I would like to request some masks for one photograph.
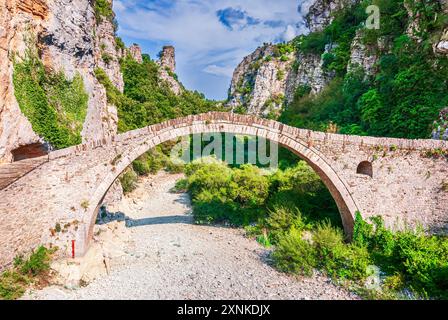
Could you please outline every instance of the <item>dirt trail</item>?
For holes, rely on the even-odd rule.
[[[113,264],[109,275],[98,278],[85,287],[73,290],[69,290],[58,287],[51,287],[31,294],[28,298],[35,299],[333,299],[355,299],[353,295],[332,284],[328,278],[317,275],[310,279],[303,279],[279,273],[264,261],[268,252],[255,241],[244,237],[244,231],[232,229],[194,225],[191,215],[189,195],[169,193],[181,176],[163,173],[144,180],[130,196],[123,200],[120,208],[129,218],[127,225],[131,241],[126,244],[126,255],[122,257],[120,262]]]

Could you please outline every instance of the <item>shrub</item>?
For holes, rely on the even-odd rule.
[[[116,44],[116,49],[119,50],[125,50],[126,48],[126,46],[122,39],[123,38],[117,37],[115,38]]]
[[[14,264],[13,268],[4,272],[0,276],[0,299],[12,300],[20,298],[24,293],[28,285],[40,280],[44,277],[48,276],[48,272],[50,269],[50,264],[52,256],[56,249],[48,249],[43,246],[41,246],[32,253],[28,259],[23,259],[23,257],[19,256],[14,259]]]
[[[328,38],[324,32],[313,32],[306,36],[299,37],[295,42],[298,50],[306,54],[315,54],[320,55],[324,53],[326,44],[328,43]]]
[[[132,168],[129,168],[125,170],[125,171],[120,177],[119,179],[123,188],[123,192],[126,194],[131,192],[134,191],[137,187],[138,176]]]
[[[113,61],[113,57],[110,54],[106,53],[102,53],[102,57],[101,55],[103,62],[107,65],[108,65]]]
[[[188,179],[181,179],[177,181],[173,190],[174,191],[180,193],[184,193],[188,191]]]
[[[303,221],[301,211],[297,208],[277,207],[272,210],[270,210],[266,223],[270,233],[273,243],[277,243],[282,236],[286,233],[293,229],[300,231],[304,230],[307,227],[305,222]]]
[[[427,294],[431,296],[442,297],[448,298],[448,244],[446,240],[442,240],[436,237],[428,237],[420,233],[408,232],[398,233],[396,249],[394,253],[393,259],[400,262],[398,269],[402,271],[413,289],[420,293]]]
[[[267,248],[270,248],[272,245],[271,238],[269,234],[268,234],[266,229],[265,228],[260,236],[259,234],[256,238],[257,242],[263,246]]]
[[[344,239],[342,231],[333,227],[328,223],[321,223],[317,228],[313,236],[313,242],[316,249],[316,254],[319,262],[319,266],[331,276],[335,278],[354,280],[364,280],[367,276],[367,269],[371,262],[369,254],[365,247],[351,246],[344,243]]]
[[[232,175],[232,171],[223,163],[216,161],[208,163],[202,163],[199,161],[188,165],[186,170],[189,177],[189,182],[190,190],[193,196],[196,197],[203,192],[206,191],[219,194],[227,195],[228,193]]]
[[[336,205],[330,193],[317,174],[305,162],[301,161],[296,165],[285,170],[280,170],[270,177],[271,183],[271,195],[268,201],[268,208],[272,209],[276,207],[298,207],[304,218],[311,224],[325,219],[329,219],[333,225],[342,227],[342,223],[340,215]]]
[[[132,163],[132,166],[135,173],[140,176],[145,176],[152,172],[148,158],[146,155],[143,155]]]
[[[50,267],[51,255],[55,250],[50,250],[43,246],[40,246],[37,250],[32,253],[28,260],[23,263],[20,267],[20,270],[22,274],[33,276],[37,276],[45,272],[49,271]]]
[[[385,228],[383,220],[379,217],[375,217],[371,219],[374,224],[371,225],[364,221],[359,213],[357,214],[355,228],[354,241],[358,244],[363,244],[368,247],[372,257],[377,265],[391,277],[394,276],[400,279],[401,286],[411,288],[419,295],[443,298],[448,296],[448,282],[446,277],[448,269],[448,240],[444,238],[433,236],[427,236],[420,230],[406,230],[393,233]],[[398,280],[392,278],[388,280],[398,282]]]
[[[278,70],[277,75],[277,79],[278,81],[282,81],[285,77],[285,72],[282,70]]]
[[[97,21],[99,23],[101,22],[103,18],[105,18],[111,21],[112,21],[115,15],[114,14],[111,3],[107,0],[94,0],[94,10]]]
[[[312,276],[314,267],[317,265],[317,261],[314,248],[310,243],[302,239],[302,233],[294,229],[280,238],[274,252],[272,254],[272,258],[274,262],[274,266],[281,271],[301,275]]]
[[[244,165],[239,169],[234,169],[232,176],[232,184],[229,186],[233,189],[230,192],[233,199],[234,199],[243,206],[256,207],[264,204],[269,194],[269,182],[267,178],[261,174],[260,169],[252,165]]]
[[[25,293],[27,285],[28,285],[30,280],[25,276],[16,271],[5,271],[0,277],[0,299],[10,300],[14,300],[19,298]]]

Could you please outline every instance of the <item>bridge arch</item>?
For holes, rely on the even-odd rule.
[[[290,150],[307,162],[316,171],[330,191],[339,208],[346,233],[352,235],[355,212],[360,211],[366,219],[373,216],[383,216],[387,227],[394,229],[422,225],[432,233],[448,234],[448,192],[442,192],[447,174],[448,142],[432,140],[413,140],[351,136],[318,132],[290,127],[275,121],[250,116],[227,113],[208,113],[173,120],[65,149],[52,152],[43,157],[28,159],[0,166],[0,251],[0,268],[12,261],[17,254],[25,254],[37,246],[53,244],[61,248],[60,254],[71,255],[71,242],[75,239],[77,256],[83,256],[88,249],[97,213],[105,195],[121,173],[139,156],[159,144],[176,138],[193,134],[226,132],[241,135],[258,136],[276,142]],[[373,177],[368,177],[357,173],[357,166],[367,159],[374,159],[369,166]],[[55,233],[55,224],[64,225],[64,232]]]
[[[88,202],[96,206],[90,215],[86,215],[84,223],[88,228],[84,240],[87,245],[92,237],[92,235],[97,213],[108,191],[126,168],[131,165],[133,161],[159,144],[181,137],[193,134],[208,133],[229,133],[241,135],[258,136],[277,143],[291,151],[309,164],[320,177],[332,195],[339,209],[346,234],[350,237],[353,231],[355,213],[359,210],[347,187],[346,183],[333,168],[322,153],[312,146],[311,131],[292,128],[275,121],[262,119],[255,117],[224,113],[210,113],[205,115],[193,116],[169,121],[122,135],[121,140],[131,141],[123,153],[115,155],[115,166],[104,178]]]

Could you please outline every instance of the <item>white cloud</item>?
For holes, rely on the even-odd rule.
[[[294,0],[219,0],[215,1],[203,0],[148,0],[144,1],[130,0],[115,0],[114,8],[120,25],[119,33],[126,41],[143,43],[143,49],[155,52],[154,46],[160,46],[164,44],[171,44],[176,47],[178,74],[187,87],[198,84],[205,87],[192,87],[208,94],[209,88],[217,84],[199,79],[206,74],[211,74],[223,77],[229,83],[233,70],[241,60],[264,42],[273,42],[279,39],[290,40],[300,32],[304,32],[302,15],[298,11],[299,3],[303,2],[303,6],[308,12],[308,3],[315,0],[298,1]],[[244,11],[249,17],[262,21],[257,24],[250,24],[231,30],[219,21],[217,11],[227,8],[234,8]],[[281,25],[265,24],[266,21],[282,21]],[[227,88],[222,87],[222,97],[226,94]],[[223,80],[219,85],[223,87]]]
[[[223,67],[215,65],[208,65],[202,70],[205,72],[214,75],[219,76],[232,77],[234,69],[235,68],[229,67],[231,66]]]
[[[296,37],[298,33],[296,27],[295,29],[292,25],[288,25],[283,35],[283,39],[286,41],[290,41]]]

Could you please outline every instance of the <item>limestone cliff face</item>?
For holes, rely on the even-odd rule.
[[[139,45],[135,44],[133,44],[129,49],[129,53],[133,59],[139,63],[142,63],[143,61],[142,55],[142,51]]]
[[[297,63],[297,70],[291,70],[288,78],[287,93],[286,91],[287,102],[291,102],[293,100],[296,89],[300,86],[308,86],[313,94],[319,93],[328,83],[334,77],[333,73],[325,71],[323,67],[324,61],[320,55],[310,54],[306,55],[298,52],[296,59]]]
[[[312,32],[322,31],[323,29],[333,21],[333,14],[339,10],[357,1],[358,0],[316,0],[309,10],[308,14],[306,18],[308,28]]]
[[[27,27],[33,30],[42,30],[44,25],[48,19],[49,11],[48,7],[44,1],[34,1],[0,0],[0,163],[12,161],[12,156],[11,151],[22,145],[27,145],[41,142],[39,137],[35,134],[30,123],[27,119],[21,112],[14,95],[14,89],[12,80],[13,74],[13,66],[12,61],[14,52],[23,53],[26,49],[24,36]]]
[[[94,69],[99,67],[104,69],[119,90],[123,90],[123,82],[118,60],[124,54],[117,47],[115,40],[115,30],[110,20],[104,18],[97,22],[92,1],[88,0],[0,0],[0,82],[0,163],[12,161],[11,151],[19,147],[43,141],[33,131],[30,123],[22,113],[15,98],[12,80],[13,74],[13,58],[18,59],[24,58],[26,50],[29,45],[30,38],[36,38],[34,45],[38,46],[40,57],[48,71],[63,71],[69,79],[78,74],[82,76],[86,91],[89,95],[88,110],[82,133],[83,141],[89,141],[104,138],[115,134],[117,126],[117,113],[115,107],[107,104],[106,92],[103,86],[99,84],[94,74]]]
[[[298,87],[303,86],[310,88],[312,94],[316,94],[323,90],[326,86],[335,76],[333,72],[325,70],[323,56],[319,54],[305,54],[301,52],[296,52],[288,57],[287,61],[273,59],[267,62],[266,58],[272,56],[275,46],[265,45],[244,59],[235,70],[229,91],[229,105],[235,110],[239,107],[243,107],[249,113],[263,116],[279,114],[283,106],[292,101]],[[310,7],[306,20],[309,31],[314,32],[321,31],[332,22],[334,12],[357,1],[358,0],[316,0]],[[367,47],[361,41],[362,34],[358,33],[352,44],[351,51],[351,57],[348,67],[349,72],[361,67],[368,77],[374,74],[377,60],[376,49],[381,46]],[[329,53],[337,44],[326,46],[325,53]]]
[[[253,53],[245,58],[236,69],[233,76],[229,92],[229,104],[234,110],[240,107],[245,107],[246,111],[252,114],[267,116],[278,115],[285,104],[292,101],[297,88],[301,86],[310,87],[312,93],[319,93],[335,75],[323,69],[323,60],[321,55],[296,53],[288,55],[287,59],[266,59],[273,56],[274,45],[266,45],[259,48]],[[317,0],[310,8],[307,18],[307,25],[310,31],[319,31],[331,22],[331,15],[333,11],[341,8],[347,1],[341,1]]]
[[[282,107],[288,79],[288,73],[291,68],[294,58],[293,54],[288,55],[286,60],[275,56],[275,46],[271,45],[265,45],[259,48],[252,54],[244,58],[235,71],[229,92],[229,104],[227,105],[235,109],[243,105],[249,113],[266,115],[278,112]]]
[[[87,115],[82,133],[83,141],[95,140],[114,135],[117,129],[117,112],[115,107],[108,104],[104,87],[98,82],[94,74],[95,68],[101,68],[105,70],[114,84],[122,91],[123,85],[123,80],[119,70],[118,55],[115,49],[115,33],[111,22],[104,18],[97,22],[91,0],[53,0],[48,2],[51,16],[39,38],[43,49],[43,60],[45,64],[55,70],[63,70],[68,77],[72,77],[78,72],[83,77],[85,88],[89,95],[89,99]],[[102,60],[106,56],[110,57],[110,61],[106,62]]]
[[[96,65],[106,71],[106,73],[114,85],[123,93],[124,85],[123,76],[121,72],[120,64],[119,60],[124,57],[126,50],[118,48],[117,45],[115,33],[115,28],[112,22],[107,19],[103,19],[97,26],[95,34],[95,59]]]
[[[366,46],[362,41],[363,32],[358,31],[352,43],[351,48],[351,52],[350,61],[348,65],[348,72],[353,71],[360,66],[367,76],[371,76],[375,74],[376,70],[376,64],[378,61],[377,49],[379,48],[382,50],[387,49],[381,44],[380,40],[377,46]]]
[[[160,67],[159,72],[159,76],[161,80],[166,82],[171,90],[177,95],[180,95],[184,89],[178,80],[175,71],[176,73],[175,47],[170,46],[165,46],[161,52],[158,63]]]

